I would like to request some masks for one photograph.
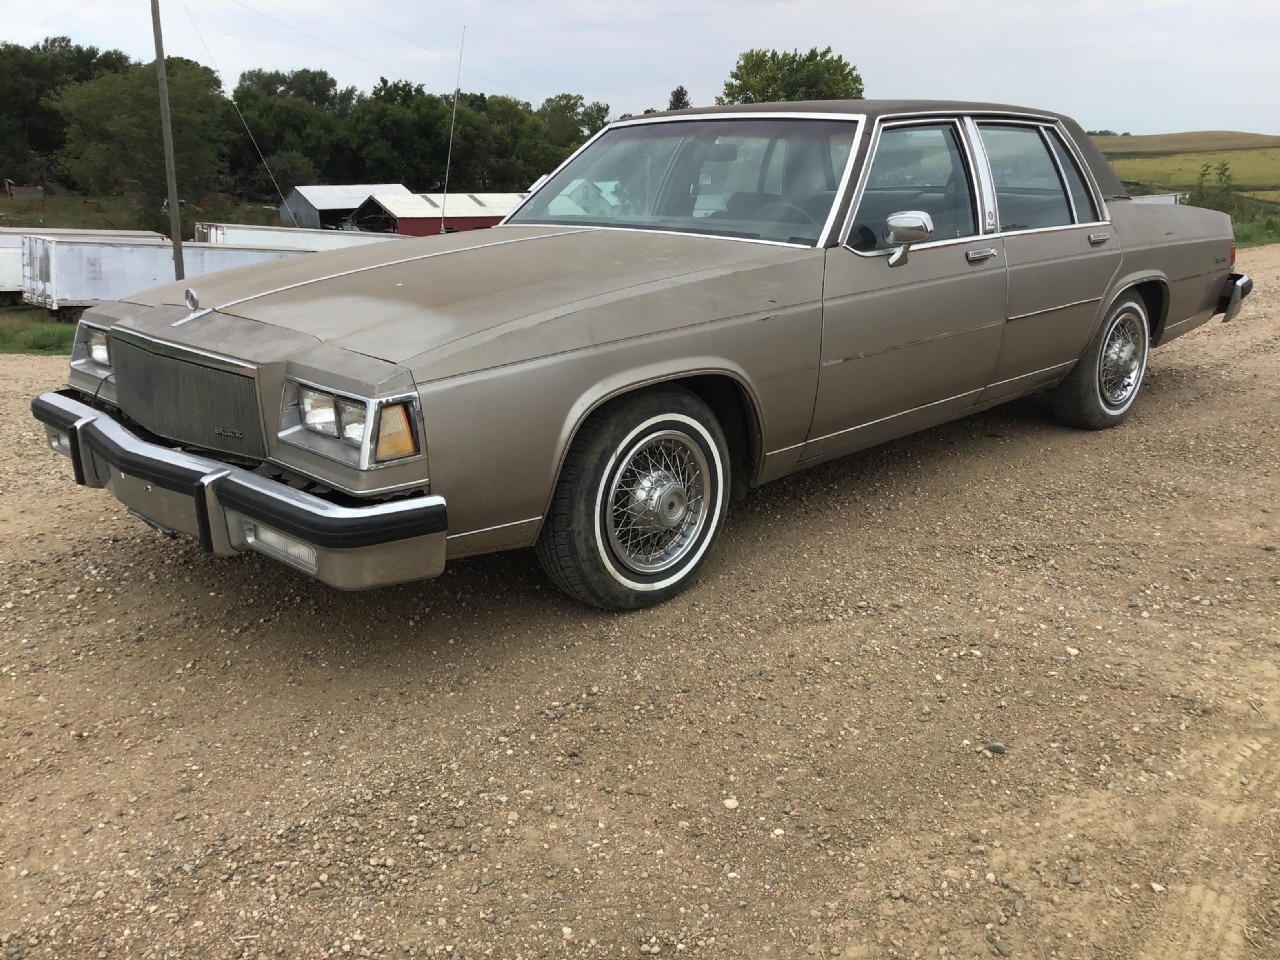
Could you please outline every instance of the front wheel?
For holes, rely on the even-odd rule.
[[[1124,297],[1113,304],[1096,336],[1069,375],[1049,392],[1049,402],[1054,415],[1065,424],[1084,429],[1102,429],[1117,425],[1127,418],[1140,391],[1147,366],[1150,344],[1149,325],[1145,304],[1138,297]]]
[[[728,504],[729,461],[724,434],[714,414],[700,398],[683,388],[665,388],[622,398],[597,411],[580,430],[563,465],[551,508],[535,550],[541,565],[558,588],[579,601],[606,609],[629,610],[658,603],[685,588],[693,580],[720,532]]]

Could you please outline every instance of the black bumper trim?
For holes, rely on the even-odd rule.
[[[238,482],[231,474],[214,481],[215,496],[221,505],[320,548],[351,549],[447,532],[447,507],[443,504],[428,504],[416,509],[359,518],[312,512],[249,485]]]

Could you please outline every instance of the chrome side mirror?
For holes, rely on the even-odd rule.
[[[934,227],[931,216],[925,211],[915,211],[901,211],[890,215],[885,221],[884,238],[889,245],[895,248],[889,257],[888,266],[894,267],[907,263],[909,247],[914,244],[925,242],[931,239]]]

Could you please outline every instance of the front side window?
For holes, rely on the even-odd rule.
[[[1038,126],[980,123],[979,128],[990,165],[995,187],[1000,229],[1005,232],[1069,225],[1073,223],[1070,204],[1056,165]]]
[[[956,127],[953,123],[934,123],[886,128],[882,131],[848,240],[849,245],[860,253],[888,249],[884,236],[887,218],[894,213],[919,210],[929,214],[934,224],[933,240],[944,240],[977,234],[973,189]]]
[[[815,245],[829,216],[847,166],[858,127],[857,120],[715,118],[624,126],[607,131],[547,182],[506,222],[650,229]]]

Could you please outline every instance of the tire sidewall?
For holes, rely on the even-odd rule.
[[[594,444],[584,472],[580,498],[576,506],[579,556],[591,586],[611,608],[630,609],[652,605],[680,591],[692,581],[708,557],[722,527],[729,499],[729,458],[723,432],[711,411],[694,395],[675,391],[652,395],[616,409]],[[625,465],[626,453],[647,437],[669,431],[679,431],[699,446],[707,462],[708,476],[703,494],[706,517],[691,549],[673,566],[650,576],[633,571],[619,559],[611,546],[606,524],[606,512],[615,480]]]
[[[1118,423],[1129,415],[1142,389],[1150,355],[1150,329],[1145,307],[1139,300],[1125,296],[1110,308],[1096,340],[1091,356],[1089,391],[1098,416],[1105,421]],[[1101,371],[1107,342],[1113,330],[1122,320],[1126,313],[1132,313],[1138,320],[1142,348],[1137,383],[1126,401],[1120,406],[1112,405],[1103,397],[1101,383]]]

